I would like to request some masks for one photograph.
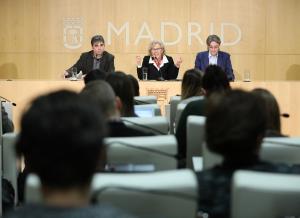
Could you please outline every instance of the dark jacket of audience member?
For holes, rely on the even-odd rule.
[[[210,218],[230,218],[230,201],[231,179],[235,171],[239,169],[270,172],[291,173],[300,173],[300,166],[290,167],[283,164],[272,164],[259,159],[259,152],[262,140],[264,136],[267,124],[267,116],[263,101],[260,97],[253,94],[238,90],[234,90],[220,96],[211,96],[207,105],[206,124],[205,130],[207,147],[211,151],[217,153],[223,157],[223,163],[207,170],[197,173],[199,185],[199,198],[198,202],[199,210],[208,214]]]
[[[176,136],[178,143],[178,153],[179,159],[186,159],[186,142],[187,138],[186,137],[187,117],[191,115],[199,115],[204,116],[204,110],[206,99],[205,97],[204,99],[196,100],[189,103],[187,105],[181,114],[179,121],[176,128]],[[202,79],[203,90],[206,97],[213,93],[219,92],[223,92],[226,90],[230,89],[230,85],[226,75],[222,68],[216,65],[211,65],[206,68],[205,74]],[[181,162],[184,164],[184,161]]]

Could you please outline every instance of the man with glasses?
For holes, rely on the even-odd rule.
[[[103,36],[99,35],[96,35],[92,37],[91,42],[92,50],[88,52],[82,53],[79,59],[72,67],[67,70],[66,70],[64,74],[66,78],[71,77],[74,70],[75,69],[78,74],[81,70],[83,75],[85,75],[91,71],[94,70],[101,70],[105,72],[107,74],[113,72],[114,72],[115,68],[114,63],[114,56],[106,51],[105,50],[105,42]]]
[[[195,68],[196,68],[204,72],[207,66],[210,65],[217,65],[221,67],[225,72],[229,81],[234,81],[235,77],[233,71],[230,56],[228,53],[220,51],[220,46],[221,42],[220,38],[216,35],[209,35],[206,41],[208,51],[200,52],[197,54],[195,62]]]

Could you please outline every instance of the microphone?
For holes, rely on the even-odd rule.
[[[282,113],[281,116],[285,118],[289,118],[291,116],[287,113]]]
[[[5,101],[9,102],[12,102],[10,103],[14,106],[16,106],[16,103],[13,102],[6,98],[2,96],[0,96],[1,99],[4,99],[0,101],[3,102],[5,102]],[[3,100],[4,100],[4,101],[3,101]]]
[[[129,120],[122,118],[122,121],[127,122],[136,126],[141,127],[146,130],[149,130],[159,135],[167,135],[166,133],[162,132],[159,130],[152,128],[148,126],[143,125]]]

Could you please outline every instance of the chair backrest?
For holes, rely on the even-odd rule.
[[[136,137],[122,137],[106,138],[105,142],[107,153],[107,164],[153,164],[156,171],[164,170],[177,169],[177,160],[175,156],[177,153],[177,142],[175,136],[171,135],[164,136],[158,136]]]
[[[207,169],[211,168],[216,165],[221,163],[223,159],[223,157],[221,155],[211,152],[207,147],[206,143],[204,142],[202,145],[203,164],[203,169]]]
[[[160,116],[156,116],[154,117],[143,117],[145,118],[139,117],[123,117],[121,118],[125,125],[132,128],[137,129],[142,131],[151,132],[155,134],[161,134],[159,135],[168,134],[169,132],[169,124],[166,117]]]
[[[17,158],[15,152],[15,144],[17,136],[17,134],[15,133],[6,133],[2,135],[2,170],[3,168],[2,176],[11,182],[13,187],[15,191],[15,202],[17,202],[17,197],[18,199],[17,192],[17,179],[18,173],[17,162]]]
[[[136,104],[136,105],[151,104],[157,104],[157,96],[134,96],[134,100]]]
[[[41,184],[40,178],[35,174],[31,173],[32,174],[27,175],[25,185],[25,202],[28,203],[41,203],[42,201]]]
[[[188,116],[187,123],[187,144],[186,142],[187,148],[187,160],[186,158],[188,168],[193,169],[193,165],[192,158],[194,156],[202,156],[202,145],[205,141],[204,137],[205,127],[205,123],[206,117],[202,116]]]
[[[268,173],[249,171],[237,171],[233,177],[231,197],[231,218],[251,218],[255,217],[259,218],[292,217],[299,217],[300,213],[300,209],[299,205],[300,199],[300,175],[292,175],[272,173]]]
[[[268,138],[264,138],[260,151],[260,156],[262,160],[264,160],[276,163],[296,164],[300,164],[300,138],[298,137],[289,138],[287,137],[266,137]]]
[[[202,99],[205,97],[203,96],[195,96],[188,98],[181,101],[179,103],[177,106],[177,108],[175,118],[175,129],[176,127],[177,126],[180,119],[181,114],[183,110],[184,110],[188,103],[198,100]]]
[[[172,96],[170,99],[170,119],[169,117],[170,123],[170,133],[173,134],[175,133],[175,120],[177,108],[177,106],[181,100],[181,96]]]
[[[101,174],[96,174],[92,183],[92,188],[96,202],[100,203],[108,203],[132,214],[138,217],[153,217],[176,218],[192,218],[196,217],[197,205],[197,180],[195,175],[190,169],[185,169],[183,170],[178,170],[148,173],[124,174],[111,174],[107,173]]]
[[[157,104],[145,104],[143,105],[134,105],[134,110],[137,115],[137,116],[142,117],[146,117],[161,116],[161,109],[159,105]]]

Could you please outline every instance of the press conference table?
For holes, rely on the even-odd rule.
[[[52,80],[16,80],[10,81],[4,80],[0,80],[0,95],[8,99],[17,104],[17,106],[13,107],[13,119],[17,132],[19,129],[19,121],[23,111],[34,97],[52,91],[60,89],[65,89],[77,91],[79,92],[84,85],[83,81]],[[300,97],[297,96],[300,92],[300,81],[264,81],[242,82],[237,81],[231,83],[232,88],[239,88],[247,90],[260,87],[261,88],[265,88],[269,90],[274,94],[278,101],[280,106],[281,112],[290,114],[290,118],[282,118],[282,127],[283,133],[292,136],[300,136]],[[181,81],[140,81],[140,95],[156,95],[158,99],[158,103],[163,107],[164,105],[168,104],[171,96],[179,95],[181,91]]]

